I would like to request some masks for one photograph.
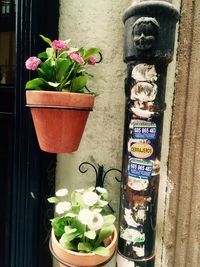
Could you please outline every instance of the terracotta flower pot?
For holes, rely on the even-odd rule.
[[[117,231],[115,228],[113,235],[110,239],[110,241],[108,245],[107,246],[110,252],[109,256],[103,256],[92,253],[84,253],[76,252],[69,250],[63,248],[55,237],[53,229],[52,231],[50,243],[50,249],[54,257],[59,261],[60,265],[60,267],[71,266],[87,267],[98,266],[102,266],[108,262],[111,259],[115,252],[117,237]]]
[[[54,153],[70,153],[75,151],[78,149],[88,116],[94,104],[94,95],[84,94],[63,92],[47,91],[33,91],[29,90],[31,91],[26,91],[26,98],[27,106],[30,107],[31,112],[38,140],[40,147],[43,151]]]

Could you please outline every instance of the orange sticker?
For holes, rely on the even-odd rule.
[[[137,142],[132,144],[131,143],[130,150],[131,154],[136,158],[145,159],[150,157],[153,153],[153,147],[149,144],[145,142]]]

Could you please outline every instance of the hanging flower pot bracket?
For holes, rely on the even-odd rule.
[[[36,108],[51,109],[60,109],[73,110],[88,111],[92,111],[93,109],[94,108],[89,108],[75,107],[71,106],[73,107],[59,106],[50,106],[34,105],[28,105],[27,103],[26,107],[32,108]]]

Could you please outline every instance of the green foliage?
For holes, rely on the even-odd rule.
[[[93,64],[90,59],[91,56],[94,57],[99,54],[99,48],[92,48],[86,49],[82,47],[78,48],[69,46],[70,40],[63,41],[57,40],[67,45],[62,48],[57,47],[54,45],[55,39],[53,42],[48,38],[42,35],[40,35],[43,41],[48,44],[48,46],[45,51],[38,54],[37,58],[40,62],[37,67],[27,69],[36,70],[38,77],[27,82],[25,87],[26,89],[45,90],[60,91],[88,93],[88,92],[85,88],[89,77],[93,77],[86,70],[87,65],[91,65]]]
[[[115,216],[111,214],[107,214],[106,210],[108,203],[104,198],[108,199],[108,194],[106,189],[98,187],[91,187],[87,190],[83,189],[74,191],[68,196],[68,189],[61,189],[56,192],[56,196],[47,199],[51,203],[55,203],[56,205],[55,211],[59,216],[51,220],[54,232],[60,243],[64,248],[85,253],[93,252],[100,255],[105,256],[109,256],[109,250],[104,247],[104,240],[113,235],[114,229]]]
[[[100,246],[93,250],[94,253],[102,256],[109,256],[109,250],[107,248]]]

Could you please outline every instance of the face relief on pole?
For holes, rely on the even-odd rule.
[[[117,262],[117,267],[153,267],[156,253],[155,248],[156,218],[160,171],[160,165],[161,143],[163,127],[163,115],[165,108],[165,97],[167,66],[173,57],[176,23],[179,17],[178,12],[171,4],[163,1],[145,1],[133,5],[126,10],[123,18],[125,26],[125,35],[124,60],[127,64],[127,77],[125,83],[126,102],[125,121],[123,163],[121,194],[120,217],[120,223]]]

